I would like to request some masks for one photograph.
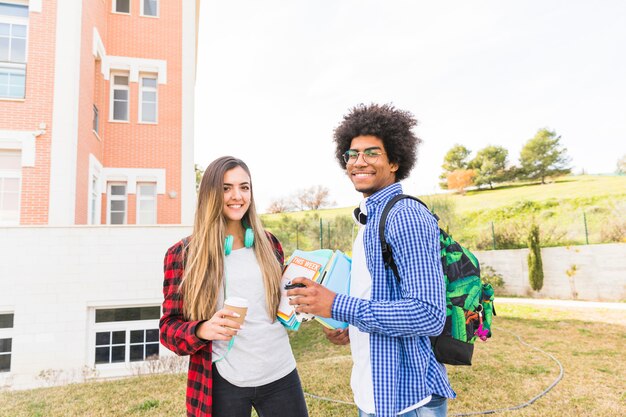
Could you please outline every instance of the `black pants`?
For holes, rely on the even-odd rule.
[[[215,365],[213,365],[213,417],[250,417],[253,406],[260,417],[309,417],[297,369],[293,371],[284,377],[268,384],[256,387],[239,387],[230,383],[220,376]]]

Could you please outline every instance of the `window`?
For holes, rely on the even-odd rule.
[[[21,152],[10,150],[0,150],[0,225],[19,225],[20,198],[21,172]]]
[[[126,184],[118,184],[110,183],[108,189],[107,198],[108,202],[107,206],[108,212],[108,220],[107,224],[126,224],[126,209],[127,203]]]
[[[92,127],[93,131],[97,134],[99,133],[99,112],[98,108],[94,103],[93,108],[93,118]]]
[[[143,361],[149,358],[159,356],[159,338],[158,321],[160,317],[160,306],[155,306],[143,307],[96,309],[95,314],[95,339],[94,360],[95,364],[107,364]]]
[[[119,121],[129,121],[129,79],[128,75],[113,75],[112,90],[112,120]]]
[[[160,319],[160,306],[150,306],[148,307],[113,308],[107,309],[100,309],[96,310],[95,321],[97,323],[131,321],[143,320]]]
[[[20,99],[25,97],[25,69],[7,67],[2,63],[0,63],[0,98],[5,98]]]
[[[140,111],[139,118],[140,122],[151,123],[157,123],[157,110],[158,106],[157,95],[157,81],[156,77],[141,77],[140,100]]]
[[[130,12],[130,0],[113,0],[113,2],[114,12],[118,13],[122,13],[129,14]]]
[[[95,363],[97,364],[106,363],[125,362],[126,354],[125,356],[126,331],[114,331],[112,332],[96,332]]]
[[[19,99],[25,97],[25,89],[27,50],[28,6],[16,4],[0,3],[0,98],[15,98]]]
[[[143,16],[147,16],[158,17],[159,13],[158,6],[159,8],[159,1],[157,0],[141,0],[141,9],[142,7],[141,14]]]
[[[137,224],[156,224],[156,183],[139,183],[137,186]]]
[[[159,329],[147,329],[145,330],[130,330],[130,353],[129,358],[131,362],[136,361],[142,361],[152,357],[158,357],[159,349]]]
[[[0,372],[10,372],[11,364],[12,342],[11,333],[13,326],[14,313],[0,313]]]

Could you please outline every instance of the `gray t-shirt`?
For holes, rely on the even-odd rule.
[[[253,248],[242,248],[232,251],[225,259],[226,278],[225,276],[226,296],[247,298],[249,306],[243,327],[235,338],[231,350],[226,354],[228,342],[220,341],[213,341],[213,355],[226,356],[216,363],[220,375],[232,384],[241,387],[260,386],[277,380],[285,376],[295,369],[296,365],[286,330],[278,320],[268,315],[263,279]],[[223,308],[223,297],[219,297],[218,308]]]

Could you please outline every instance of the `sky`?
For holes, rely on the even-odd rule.
[[[354,206],[362,199],[334,158],[333,130],[352,107],[360,103],[388,103],[414,114],[419,123],[414,132],[424,141],[418,151],[418,161],[410,177],[402,182],[405,193],[423,195],[439,192],[438,181],[445,153],[458,142],[475,152],[491,144],[505,147],[509,152],[509,163],[517,164],[521,147],[543,127],[556,131],[571,160],[574,173],[614,173],[617,161],[626,151],[626,2],[620,0],[591,2],[582,0],[468,1],[429,2],[418,0],[202,0],[200,9],[195,114],[195,162],[203,168],[219,156],[230,155],[243,159],[250,167],[257,210],[265,212],[271,201],[295,195],[300,190],[319,185],[329,188],[331,201],[338,207]]]

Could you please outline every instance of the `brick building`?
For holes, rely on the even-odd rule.
[[[160,315],[163,255],[169,244],[190,232],[196,195],[193,156],[193,116],[199,0],[0,0],[0,389],[28,388],[54,383],[74,382],[90,378],[114,378],[135,373],[150,359],[172,354],[158,344],[158,319]]]
[[[48,0],[0,0],[0,225],[38,225],[61,226],[79,224],[178,224],[191,222],[195,197],[193,161],[193,108],[196,43],[196,5],[193,1],[173,0]]]

